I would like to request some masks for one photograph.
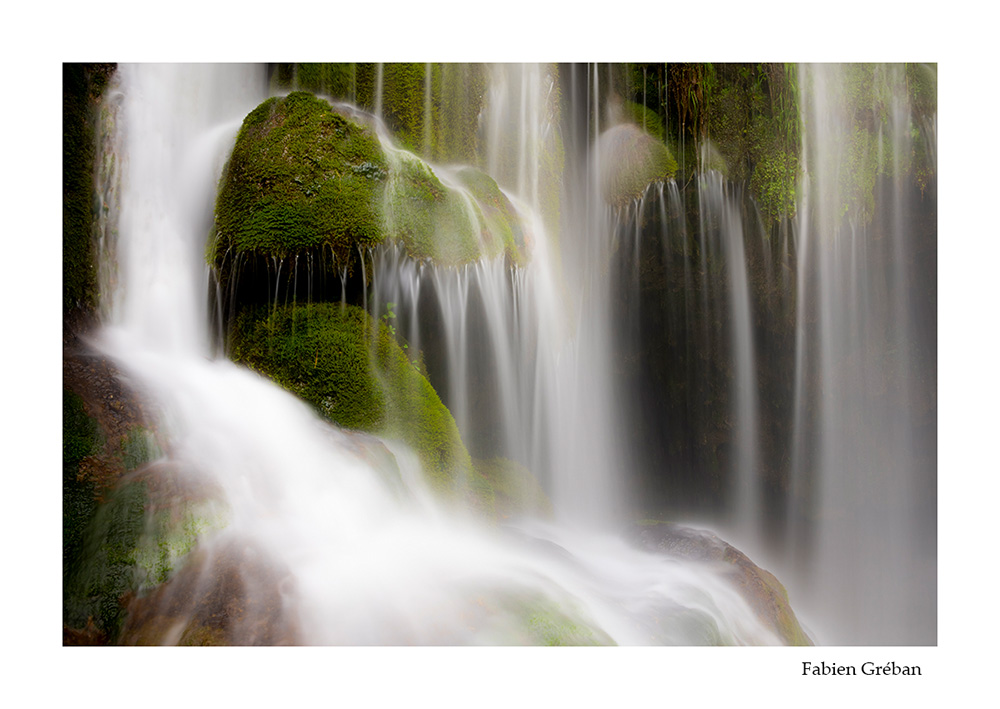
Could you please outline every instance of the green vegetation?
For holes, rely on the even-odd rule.
[[[749,182],[751,192],[757,199],[762,215],[772,223],[795,215],[799,177],[799,128],[797,68],[793,65],[771,64],[741,65],[704,65],[702,75],[704,116],[700,125],[706,138],[716,145],[727,162],[729,179]]]
[[[278,90],[285,89],[306,91],[346,100],[354,100],[356,96],[357,75],[358,67],[355,63],[298,63],[296,64],[278,64],[272,76],[272,87]]]
[[[95,218],[95,200],[93,180],[94,166],[96,109],[102,92],[115,68],[113,64],[63,64],[63,310],[65,315],[72,311],[89,312],[97,305],[97,273],[92,235]]]
[[[120,455],[123,466],[125,472],[133,471],[154,460],[162,455],[151,432],[140,427],[134,427],[128,430],[120,442]]]
[[[102,442],[97,422],[86,414],[81,398],[69,390],[64,390],[63,396],[63,582],[71,575],[82,551],[86,529],[95,514],[97,506],[95,483],[80,475],[80,464],[83,459],[97,452]]]
[[[419,368],[396,342],[386,322],[376,322],[362,309],[344,304],[320,303],[276,308],[269,312],[245,311],[234,324],[231,358],[263,373],[316,408],[322,416],[342,426],[400,439],[414,450],[433,486],[442,492],[475,494],[485,486],[472,473],[471,459],[462,442],[455,421]]]
[[[659,138],[659,126],[665,126],[666,141],[683,147],[676,152],[683,176],[695,169],[722,170],[729,180],[746,183],[768,225],[795,216],[802,174],[799,68],[794,64],[766,63],[744,64],[679,63],[627,65],[616,85],[625,95],[624,112],[629,119]],[[841,193],[847,196],[842,209],[865,221],[872,217],[874,187],[878,176],[909,175],[923,191],[932,182],[935,169],[932,142],[925,137],[926,121],[936,113],[936,67],[918,64],[897,65],[847,64],[841,100],[855,129],[846,139],[845,163],[839,171]],[[908,129],[912,138],[910,155],[892,155],[893,108],[901,99],[908,102],[910,113]],[[895,96],[892,87],[901,84],[905,78],[906,96]]]
[[[64,580],[64,624],[82,629],[91,618],[107,639],[115,641],[126,615],[122,598],[136,587],[136,553],[143,527],[146,487],[144,483],[134,482],[121,487],[99,508],[87,531],[81,561],[69,578]]]
[[[511,203],[488,175],[474,168],[468,167],[457,170],[454,187],[443,183],[428,164],[406,151],[390,151],[390,176],[386,185],[384,207],[386,230],[388,237],[403,244],[413,258],[428,258],[441,265],[455,265],[506,254],[511,262],[520,264],[526,261],[525,238],[519,216]]]
[[[672,179],[676,171],[677,164],[667,146],[632,124],[620,124],[609,129],[600,136],[601,177],[602,191],[606,199],[613,204],[622,204],[628,200],[639,197],[650,183]]]
[[[477,207],[460,192],[444,185],[425,162],[405,151],[394,151],[391,155],[391,171],[385,195],[384,211],[387,231],[393,239],[400,241],[414,258],[430,258],[441,264],[467,263],[480,257],[480,213]]]
[[[666,136],[663,119],[654,111],[648,108],[643,104],[625,100],[623,108],[629,121],[640,127],[644,131],[661,142],[666,143]]]
[[[352,102],[369,111],[374,111],[377,103],[381,102],[381,116],[400,146],[426,159],[445,162],[475,163],[478,145],[478,118],[486,94],[487,72],[485,65],[448,63],[387,63],[382,65],[382,95],[376,100],[378,65],[346,63],[306,63],[302,64],[278,64],[272,76],[272,84],[277,89],[305,90]]]
[[[327,250],[334,255],[335,267],[349,267],[355,248],[376,245],[384,236],[379,208],[388,166],[377,139],[371,131],[341,116],[326,102],[302,91],[281,98],[270,98],[246,116],[224,174],[216,205],[216,235],[209,245],[209,260],[222,270],[225,283],[230,256],[249,254],[256,256],[284,258],[309,251]]]
[[[137,542],[135,556],[137,586],[141,592],[149,590],[167,581],[180,568],[188,554],[194,549],[200,538],[212,531],[224,528],[229,522],[228,516],[216,505],[206,501],[201,503],[188,503],[176,508],[169,507],[153,508],[146,518],[144,534]]]
[[[425,90],[427,64],[422,63],[387,63],[382,66],[381,116],[404,148],[429,156],[431,147],[425,144],[425,123],[427,118],[425,108]]]
[[[490,176],[475,168],[467,167],[460,170],[457,174],[458,179],[474,198],[486,228],[483,231],[483,249],[489,255],[494,255],[503,250],[515,262],[521,264],[526,260],[525,247],[525,238],[520,219],[513,205]]]

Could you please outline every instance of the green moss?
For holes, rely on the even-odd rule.
[[[748,184],[751,194],[757,199],[763,216],[772,222],[794,216],[799,182],[799,123],[797,67],[793,64],[760,63],[756,64],[695,64],[671,65],[668,73],[672,80],[665,93],[669,100],[664,115],[677,117],[673,128],[684,140],[688,150],[683,161],[702,170],[718,170],[731,180]]]
[[[69,390],[64,390],[63,395],[63,570],[64,586],[80,561],[86,530],[94,516],[97,507],[95,486],[93,482],[79,476],[79,465],[84,458],[97,452],[100,447],[100,437],[97,422],[86,414],[81,398]]]
[[[633,124],[620,124],[605,131],[600,139],[601,181],[603,194],[610,203],[618,204],[639,197],[650,183],[671,179],[676,172],[677,164],[666,145],[647,134]]]
[[[496,516],[501,519],[521,515],[551,515],[553,510],[551,502],[539,482],[528,469],[514,461],[499,457],[486,460],[478,459],[472,461],[476,473],[486,481],[492,494]]]
[[[407,149],[426,154],[429,147],[425,145],[425,129],[426,113],[425,109],[426,75],[427,65],[423,63],[387,63],[382,66],[382,75],[381,116],[392,131],[401,145]]]
[[[145,532],[137,544],[135,556],[137,586],[140,591],[148,590],[167,581],[182,565],[186,557],[194,548],[200,539],[212,531],[222,529],[228,524],[229,518],[218,506],[207,502],[197,504],[184,504],[181,509],[158,509],[146,519]]]
[[[92,234],[95,217],[93,176],[94,170],[96,108],[101,93],[114,69],[114,65],[102,64],[63,64],[63,313],[75,310],[87,312],[97,305],[97,272]]]
[[[480,241],[484,255],[492,257],[504,251],[512,263],[523,264],[527,261],[525,236],[520,217],[513,205],[490,176],[475,168],[468,167],[459,171],[456,176],[473,197],[483,222]]]
[[[628,119],[639,127],[645,132],[661,142],[666,143],[666,137],[663,119],[654,111],[641,104],[630,101],[625,101],[623,107]]]
[[[445,186],[426,163],[406,151],[395,151],[390,154],[391,160],[390,176],[385,194],[384,208],[386,228],[390,237],[400,241],[414,258],[430,258],[441,264],[458,264],[477,260],[480,255],[480,229],[481,211],[459,191]]]
[[[431,82],[432,103],[431,108],[432,124],[430,134],[431,145],[423,145],[423,154],[430,159],[443,162],[472,164],[477,160],[479,141],[479,117],[483,107],[488,85],[487,67],[482,64],[467,64],[448,63],[432,65]]]
[[[400,146],[430,160],[471,164],[475,161],[478,147],[478,120],[487,90],[487,69],[483,64],[437,63],[387,63],[382,65],[382,94],[376,98],[379,64],[279,64],[274,73],[274,85],[278,88],[307,90],[354,102],[365,110],[374,111],[377,103],[381,103],[381,116]],[[428,80],[430,93],[428,106]]]
[[[64,622],[71,627],[83,627],[91,617],[100,630],[112,641],[117,637],[125,617],[123,601],[126,594],[135,590],[137,582],[136,571],[137,550],[143,527],[146,487],[144,483],[136,482],[122,486],[98,510],[87,530],[82,562],[64,585]]]
[[[772,221],[776,221],[786,216],[794,216],[796,212],[800,171],[797,157],[793,153],[777,150],[757,162],[750,180],[750,189],[757,199],[762,215]]]
[[[379,210],[387,165],[378,140],[370,130],[354,123],[335,112],[329,103],[304,92],[294,92],[283,98],[269,98],[245,118],[224,174],[216,205],[216,235],[209,245],[209,260],[224,271],[227,255],[251,254],[257,256],[283,258],[308,251],[328,249],[334,255],[335,267],[350,265],[350,255],[359,247],[368,247],[380,242],[384,236]]]
[[[134,427],[129,430],[120,442],[119,451],[125,473],[130,472],[156,459],[162,455],[151,432],[140,427]]]
[[[917,118],[933,116],[937,109],[937,64],[919,64],[911,63],[905,65],[905,75],[909,101]]]
[[[357,64],[352,63],[297,63],[293,64],[278,64],[272,74],[272,85],[276,89],[302,90],[325,95],[335,98],[353,101],[356,95]]]
[[[275,308],[266,314],[246,311],[235,323],[231,358],[265,374],[315,407],[320,414],[339,425],[399,439],[414,449],[433,485],[440,490],[467,492],[479,484],[473,477],[471,462],[454,420],[426,378],[397,343],[385,322],[375,323],[363,309],[341,304],[317,303],[304,306]]]
[[[246,312],[234,324],[230,357],[268,375],[284,387],[315,406],[323,416],[347,428],[369,431],[381,430],[386,421],[386,400],[371,366],[367,337],[372,325],[366,313],[356,307],[345,307],[342,312],[338,305],[317,304],[294,309],[280,308],[265,317],[260,317],[260,312]]]

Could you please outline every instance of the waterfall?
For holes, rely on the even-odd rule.
[[[876,145],[865,144],[853,130],[846,96],[866,68],[819,65],[801,67],[806,187],[802,195],[798,261],[799,319],[797,344],[795,442],[798,489],[815,488],[814,498],[800,501],[794,534],[806,541],[814,601],[836,625],[830,637],[875,644],[924,643],[935,641],[935,511],[927,502],[934,484],[933,434],[919,441],[917,408],[927,408],[934,381],[934,292],[915,283],[916,200],[904,186],[902,161],[911,154],[911,118],[902,66],[876,67],[871,74],[873,103],[859,110],[890,112]],[[874,207],[857,197],[858,161],[873,157],[896,179],[877,184]],[[807,415],[808,401],[816,402],[817,411]]]
[[[346,432],[324,423],[305,404],[254,372],[212,355],[205,240],[211,229],[214,188],[241,120],[264,97],[265,73],[255,66],[122,66],[110,99],[119,108],[105,147],[118,165],[103,178],[118,185],[118,214],[107,214],[103,272],[118,274],[102,286],[107,309],[98,344],[155,401],[165,453],[151,470],[174,470],[209,490],[220,523],[202,536],[185,572],[145,599],[155,617],[171,608],[169,625],[125,629],[128,638],[164,643],[191,642],[199,601],[223,577],[246,596],[246,612],[229,617],[235,641],[250,644],[510,644],[555,642],[641,644],[768,644],[780,642],[730,581],[724,567],[639,550],[612,535],[530,520],[514,531],[496,530],[437,499],[425,484],[416,456],[397,442]],[[428,271],[390,250],[376,254],[374,311],[391,297],[414,324],[426,293],[435,292],[445,320],[444,346],[455,361],[449,372],[456,416],[467,420],[473,386],[462,376],[477,365],[462,352],[476,327],[495,350],[494,373],[505,398],[501,406],[501,445],[535,463],[547,455],[560,475],[583,471],[575,486],[600,487],[612,471],[605,421],[609,408],[606,384],[588,379],[609,364],[604,331],[588,324],[597,308],[600,324],[608,321],[600,270],[585,274],[579,310],[567,309],[552,275],[541,216],[527,218],[539,240],[529,268],[511,272],[498,261],[481,261],[449,271]],[[594,491],[589,489],[571,519],[592,518]],[[427,342],[415,325],[401,325],[412,343]],[[374,464],[372,451],[384,451],[392,465]],[[544,455],[533,447],[539,438],[548,442]],[[545,413],[521,418],[523,410]]]
[[[349,104],[351,65],[307,65],[281,72],[250,65],[121,65],[102,96],[95,167],[100,326],[90,339],[148,404],[161,457],[123,477],[166,490],[198,510],[197,533],[156,583],[144,576],[133,590],[118,642],[180,644],[219,640],[202,621],[206,599],[232,594],[244,605],[227,616],[225,642],[241,644],[768,644],[809,640],[837,644],[933,644],[936,640],[936,105],[934,77],[911,65],[738,65],[722,69],[588,65],[376,65],[362,77],[373,94],[367,109]],[[206,246],[215,244],[217,190],[243,145],[235,136],[273,90],[277,107],[297,100],[333,109],[339,125],[364,134],[378,160],[355,167],[373,191],[378,235],[339,251],[332,241],[297,253],[219,251],[228,271],[206,265]],[[441,492],[424,452],[390,436],[391,426],[350,430],[330,423],[333,397],[299,398],[267,379],[238,349],[250,302],[263,313],[289,313],[292,333],[314,309],[362,322],[361,358],[375,351],[382,333],[439,407],[461,452],[453,498]],[[481,515],[478,485],[500,464],[522,471],[544,498],[545,510],[515,508]],[[766,614],[739,578],[752,565],[735,547],[776,573],[809,633]],[[282,77],[337,98],[283,94]],[[410,197],[408,180],[434,194],[433,206]],[[314,363],[338,348],[325,342],[299,359]],[[663,153],[671,165],[646,178],[642,171]],[[784,600],[784,588],[765,579],[762,594]],[[157,545],[150,517],[140,548]],[[760,137],[780,122],[771,147]],[[767,200],[780,192],[781,214]]]

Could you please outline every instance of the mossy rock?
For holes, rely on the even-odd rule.
[[[122,478],[118,485],[98,499],[83,535],[76,561],[64,578],[64,626],[78,632],[93,625],[107,642],[116,642],[127,615],[125,607],[130,596],[150,592],[171,579],[185,564],[188,556],[208,533],[224,528],[229,522],[227,507],[217,502],[218,491],[178,474],[164,463],[154,463]]]
[[[121,487],[98,509],[86,532],[80,561],[64,581],[64,625],[71,628],[83,628],[90,622],[94,622],[107,639],[114,640],[117,636],[125,617],[123,599],[136,585],[136,552],[143,527],[146,492],[143,484],[135,483]]]
[[[96,253],[92,234],[96,218],[96,202],[94,188],[95,126],[100,98],[116,68],[115,64],[87,64],[65,63],[63,67],[63,307],[65,315],[73,311],[87,313],[94,309],[98,299]]]
[[[407,151],[393,150],[390,154],[390,175],[385,193],[384,209],[386,229],[388,237],[401,243],[412,258],[429,259],[440,265],[458,265],[505,254],[514,264],[526,261],[526,239],[519,215],[493,179],[478,169],[467,167],[438,175],[431,166]]]
[[[80,462],[100,449],[101,439],[97,421],[86,414],[81,397],[69,390],[64,390],[63,399],[63,567],[64,581],[69,578],[75,565],[79,563],[87,527],[96,512],[97,494],[95,482],[80,475]]]
[[[386,158],[373,131],[338,114],[328,102],[305,92],[294,92],[284,97],[268,99],[246,116],[223,175],[215,209],[215,237],[209,244],[209,260],[227,276],[226,267],[237,256],[285,258],[308,252],[332,252],[334,269],[350,266],[354,251],[380,243],[385,238],[379,209],[387,173]]]
[[[666,145],[644,132],[636,125],[625,123],[613,127],[604,132],[599,139],[599,152],[601,164],[601,183],[603,195],[608,202],[618,205],[641,196],[648,185],[655,182],[671,179],[676,172],[677,164]]]
[[[470,495],[474,504],[482,498],[476,494],[485,485],[473,475],[471,461],[453,418],[417,365],[395,339],[387,323],[374,321],[363,309],[344,304],[318,303],[306,305],[277,307],[269,311],[247,311],[234,323],[230,358],[260,372],[315,407],[322,416],[339,425],[401,440],[415,451],[433,487],[441,492]]]
[[[494,506],[497,518],[501,520],[522,515],[529,515],[547,517],[553,513],[552,504],[541,485],[529,470],[515,461],[498,457],[486,460],[480,459],[473,460],[474,469],[489,485],[493,492]]]
[[[660,115],[643,104],[630,101],[623,101],[623,110],[629,121],[639,127],[645,132],[661,142],[666,143],[666,137],[664,126],[664,120]]]
[[[456,177],[463,187],[473,196],[482,218],[481,243],[484,254],[492,257],[502,252],[506,254],[510,261],[522,266],[528,259],[526,236],[520,217],[514,206],[491,177],[480,170],[470,167],[464,167],[456,173]]]
[[[149,593],[130,596],[126,606],[127,614],[119,640],[122,645],[237,646],[256,645],[277,646],[298,644],[297,624],[283,594],[292,582],[288,570],[281,561],[273,558],[254,541],[225,533],[210,544],[191,553],[187,564],[168,581]]]

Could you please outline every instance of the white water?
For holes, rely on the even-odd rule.
[[[463,643],[542,642],[525,629],[525,609],[556,607],[572,619],[625,644],[704,642],[708,627],[717,642],[763,644],[778,642],[714,568],[636,551],[613,537],[537,524],[527,526],[521,536],[502,535],[433,500],[410,453],[390,444],[401,472],[401,487],[357,455],[345,435],[319,421],[305,405],[251,372],[212,356],[209,346],[204,241],[210,227],[214,190],[227,150],[244,115],[263,98],[263,70],[244,66],[178,67],[121,66],[116,129],[119,171],[107,177],[119,181],[120,214],[108,214],[105,257],[117,264],[102,271],[118,277],[105,283],[106,323],[100,336],[102,345],[159,405],[167,458],[177,466],[217,485],[230,523],[220,535],[201,540],[205,549],[235,540],[256,550],[279,571],[284,611],[296,619],[297,642],[322,644]],[[568,352],[567,378],[555,377],[556,387],[579,387],[584,352]],[[565,453],[573,464],[594,467],[583,446]],[[452,289],[466,293],[472,273],[458,273]],[[475,281],[488,280],[491,264],[475,265]],[[559,445],[573,439],[565,429],[552,434]],[[696,627],[670,620],[693,613]],[[531,289],[517,285],[518,298],[530,298]],[[576,426],[581,415],[568,410],[567,415]]]
[[[717,220],[720,245],[725,254],[725,266],[728,278],[729,306],[733,321],[731,340],[732,357],[735,367],[733,403],[730,414],[734,423],[735,468],[732,477],[735,482],[733,495],[733,525],[745,548],[761,549],[758,526],[761,516],[757,447],[758,436],[757,381],[751,318],[751,298],[746,269],[746,259],[744,249],[744,230],[737,200],[727,192],[722,175],[716,172],[706,172],[699,176],[699,204],[703,213]]]
[[[818,64],[800,68],[804,133],[803,156],[808,177],[800,203],[800,228],[797,271],[799,295],[794,456],[799,491],[811,486],[804,476],[813,475],[818,493],[808,512],[815,541],[806,551],[812,563],[806,582],[810,608],[826,618],[829,641],[869,644],[934,644],[936,637],[936,553],[934,509],[926,504],[934,479],[933,463],[928,463],[927,440],[919,441],[915,429],[917,395],[929,396],[927,383],[934,372],[933,358],[925,349],[934,342],[918,329],[918,293],[929,285],[910,282],[915,224],[909,220],[913,209],[897,178],[880,208],[886,216],[881,229],[866,221],[853,197],[852,116],[847,114],[848,67]],[[873,90],[882,96],[891,115],[873,150],[894,156],[893,172],[903,174],[902,158],[911,154],[910,114],[902,65],[876,67]],[[809,381],[817,388],[818,411],[812,424],[806,416]],[[802,538],[807,532],[800,525],[792,534]]]

